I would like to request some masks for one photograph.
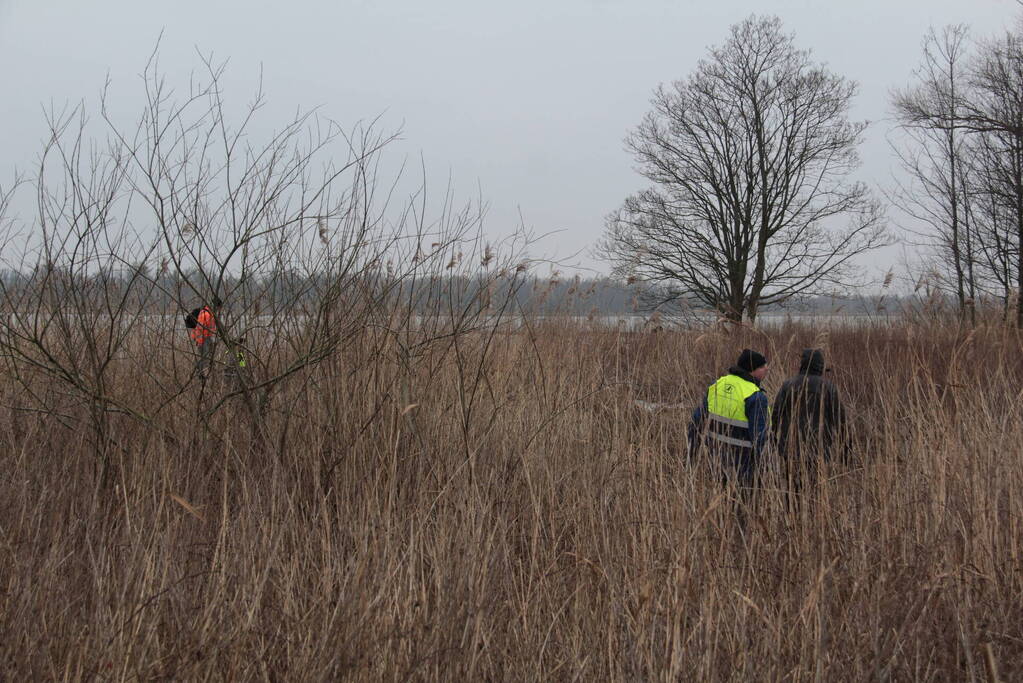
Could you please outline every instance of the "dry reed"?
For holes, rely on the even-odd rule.
[[[548,680],[927,680],[1023,678],[1023,350],[1017,333],[993,326],[971,333],[913,325],[817,331],[796,325],[734,337],[686,332],[636,333],[545,323],[512,332],[439,341],[400,362],[393,337],[366,330],[335,357],[285,382],[264,418],[270,445],[257,443],[248,412],[233,403],[204,420],[192,388],[159,413],[158,425],[115,414],[110,425],[109,467],[101,478],[83,406],[41,377],[37,388],[51,410],[37,413],[11,378],[0,384],[4,406],[0,456],[0,669],[6,678],[321,680],[335,679]],[[647,414],[630,408],[632,398],[691,404],[745,344],[765,349],[775,363],[767,384],[772,396],[802,347],[823,342],[855,424],[852,465],[835,465],[804,507],[788,512],[770,466],[743,535],[732,502],[705,467],[684,461],[686,412]],[[110,384],[125,403],[153,410],[160,384],[189,365],[169,352],[152,358],[140,339],[130,352],[147,362],[114,369]]]

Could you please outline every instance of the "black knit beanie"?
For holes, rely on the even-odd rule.
[[[736,364],[740,368],[748,372],[752,372],[768,363],[767,358],[763,355],[755,351],[748,349],[744,349],[741,353]]]

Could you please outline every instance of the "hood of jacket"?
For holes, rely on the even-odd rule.
[[[805,349],[802,353],[800,368],[799,370],[800,374],[815,375],[821,375],[825,370],[824,352],[820,349]]]

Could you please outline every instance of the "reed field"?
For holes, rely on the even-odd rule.
[[[3,679],[192,680],[1020,680],[1023,676],[1023,342],[1018,330],[993,324],[969,330],[947,321],[827,328],[793,324],[754,329],[630,332],[586,324],[528,320],[514,329],[484,328],[412,346],[384,328],[366,327],[328,358],[286,377],[257,418],[243,396],[223,397],[228,380],[215,373],[205,388],[189,376],[194,360],[186,339],[135,337],[101,377],[110,402],[100,416],[67,382],[10,358],[0,379],[0,669]],[[773,455],[741,525],[735,494],[722,486],[710,463],[687,458],[686,427],[692,407],[746,345],[766,352],[772,363],[765,386],[772,398],[806,346],[823,347],[853,424],[848,462],[834,462],[798,506],[787,504]],[[634,399],[686,406],[657,412],[636,410]]]

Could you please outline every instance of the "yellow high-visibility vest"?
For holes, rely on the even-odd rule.
[[[708,436],[717,441],[730,445],[748,448],[752,448],[754,444],[749,437],[749,424],[744,403],[748,398],[761,390],[757,385],[740,377],[730,374],[722,377],[709,387],[707,398],[709,425]],[[732,435],[733,431],[730,427],[735,427],[746,430],[744,434],[747,438],[738,438]]]

